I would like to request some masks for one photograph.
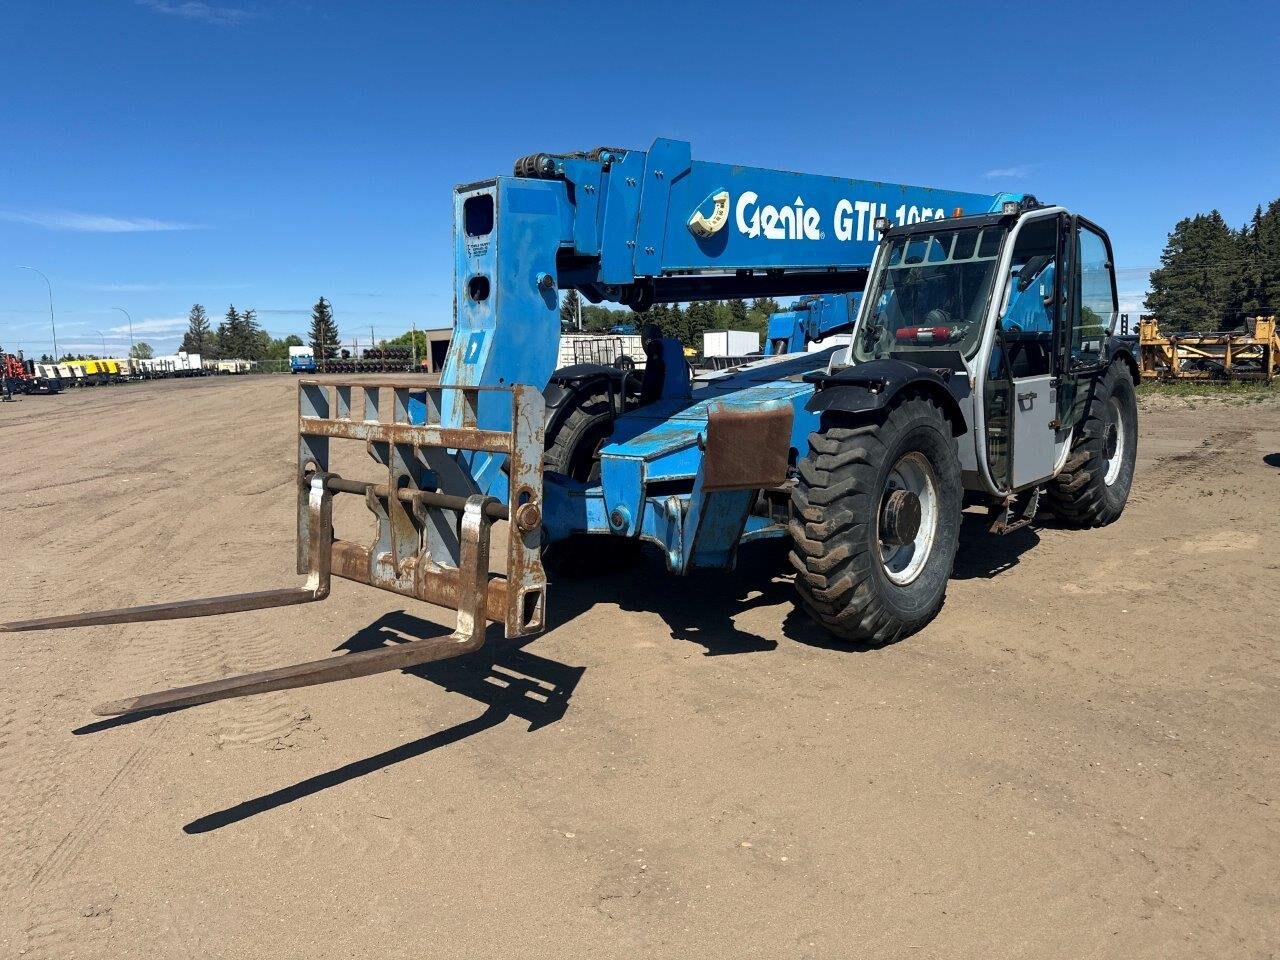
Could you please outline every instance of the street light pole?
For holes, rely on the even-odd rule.
[[[105,336],[101,331],[95,331],[100,337],[102,341],[104,358],[105,360],[107,353],[107,349],[106,345]]]
[[[111,309],[124,313],[127,317],[130,343],[130,357],[132,357],[134,352],[134,341],[132,327],[131,316],[128,311],[120,307],[112,307]]]
[[[37,273],[45,280],[48,290],[49,306],[54,352],[54,362],[59,360],[56,336],[56,326],[54,318],[54,313],[52,291],[51,283],[46,275],[35,267],[19,265],[19,269],[27,269]]]

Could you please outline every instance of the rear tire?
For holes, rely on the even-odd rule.
[[[614,418],[607,386],[594,390],[585,390],[569,399],[570,409],[548,433],[544,458],[544,471],[555,471],[583,483],[599,482],[600,473],[598,450],[612,432]],[[637,559],[640,545],[638,539],[593,534],[572,536],[548,545],[543,552],[543,564],[555,575],[569,579],[575,579],[611,573],[630,565]]]
[[[1059,520],[1072,527],[1085,528],[1104,526],[1118,519],[1124,510],[1132,483],[1136,459],[1138,426],[1135,388],[1128,367],[1123,360],[1114,360],[1103,374],[1092,382],[1087,407],[1067,461],[1062,470],[1046,489],[1047,503]]]
[[[789,525],[793,545],[790,553],[800,605],[818,623],[841,638],[873,645],[889,644],[924,627],[942,607],[958,544],[962,497],[959,461],[950,423],[937,405],[924,398],[913,398],[892,409],[881,424],[851,427],[827,425],[809,437],[809,452],[801,461],[793,499],[796,516]],[[918,521],[913,534],[910,521],[899,527],[891,516],[904,496],[894,491],[914,491]]]

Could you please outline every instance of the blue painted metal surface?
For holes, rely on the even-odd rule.
[[[766,356],[804,351],[809,343],[819,342],[826,336],[853,328],[862,293],[817,295],[803,298],[792,305],[790,309],[774,313],[769,319],[765,349]]]
[[[998,209],[1001,197],[695,161],[688,143],[659,138],[648,151],[604,150],[587,155],[539,155],[526,176],[500,178],[459,187],[455,194],[455,330],[442,375],[443,384],[500,386],[518,383],[546,386],[555,368],[559,330],[558,290],[575,288],[589,298],[637,305],[703,296],[751,296],[860,291],[877,243],[876,217],[906,224]],[[799,451],[816,422],[803,408],[813,389],[799,376],[828,362],[832,351],[767,360],[695,381],[690,393],[681,355],[666,348],[669,376],[660,400],[622,416],[601,452],[600,482],[587,486],[550,473],[544,477],[543,518],[547,543],[580,532],[643,538],[662,546],[672,570],[731,565],[740,540],[784,532],[764,517],[749,514],[756,491],[702,492],[700,482],[710,402],[760,409],[764,404],[788,403],[794,411],[792,447]],[[499,455],[457,453],[450,462],[429,464],[452,492],[462,476],[471,488],[505,499],[508,485]],[[810,341],[838,327],[839,311],[851,318],[852,299],[838,295],[812,311],[799,336]],[[510,406],[488,395],[479,404],[476,427],[509,430]],[[457,392],[444,391],[440,420],[445,427],[468,426]],[[424,400],[414,397],[412,416],[425,418]]]

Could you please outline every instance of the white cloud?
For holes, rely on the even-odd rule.
[[[221,6],[197,0],[136,0],[137,5],[156,12],[181,18],[212,24],[226,26],[235,26],[256,15],[252,12],[242,8]]]
[[[40,212],[0,211],[0,220],[35,225],[51,230],[83,232],[116,233],[184,230],[201,229],[198,225],[147,218],[125,218],[65,211]]]
[[[188,317],[174,317],[170,318],[152,318],[133,323],[132,330],[135,336],[144,333],[166,333],[185,329],[188,324]],[[130,327],[126,324],[108,328],[106,332],[114,334],[128,334]]]
[[[1038,165],[1032,164],[1020,164],[1010,166],[990,169],[983,173],[984,178],[991,179],[1023,179],[1032,175]]]

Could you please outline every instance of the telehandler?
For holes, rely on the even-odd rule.
[[[458,610],[454,634],[121,700],[95,709],[101,715],[164,709],[397,669],[466,653],[482,644],[490,620],[515,637],[544,630],[548,601],[543,549],[577,550],[591,537],[651,543],[674,575],[705,568],[732,570],[741,543],[767,537],[789,538],[797,602],[836,637],[871,645],[892,642],[930,623],[943,605],[965,504],[986,504],[994,532],[1005,533],[1031,522],[1044,500],[1061,523],[1087,529],[1119,518],[1133,479],[1137,437],[1135,358],[1111,333],[1118,312],[1110,239],[1094,222],[1028,195],[983,195],[695,161],[688,143],[660,138],[648,149],[526,155],[510,175],[455,188],[455,328],[440,387],[412,378],[306,378],[299,381],[297,566],[305,586],[2,624],[14,631],[202,616],[323,600],[333,575]],[[679,342],[648,332],[644,373],[586,363],[556,370],[560,290],[645,310],[652,304],[715,298],[861,294],[846,346],[777,354],[693,379]],[[330,446],[341,439],[364,442],[386,479],[356,482],[330,471]],[[342,539],[332,529],[336,496],[361,496],[377,521],[372,540]],[[506,525],[504,573],[490,574],[490,535],[495,522]],[[823,336],[845,324],[815,325]]]

